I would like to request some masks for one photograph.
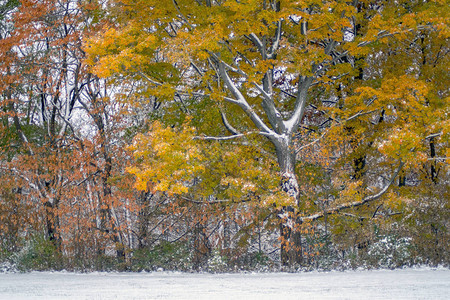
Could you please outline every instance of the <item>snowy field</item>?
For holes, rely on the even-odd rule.
[[[440,269],[420,268],[418,269],[332,272],[290,273],[258,273],[236,274],[193,274],[160,272],[152,273],[96,273],[84,274],[60,272],[36,272],[23,274],[17,273],[0,273],[0,299],[148,299],[272,299],[450,299],[450,269]]]

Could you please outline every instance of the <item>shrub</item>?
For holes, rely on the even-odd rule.
[[[392,235],[387,235],[382,237],[376,242],[370,245],[367,254],[367,261],[369,265],[374,267],[391,268],[395,268],[403,266],[408,264],[411,260],[411,239],[406,237],[399,237]]]
[[[17,267],[21,271],[27,271],[34,270],[38,271],[51,270],[60,270],[63,264],[62,260],[62,256],[53,242],[49,240],[42,236],[34,236],[31,240],[27,241],[25,245],[21,250],[21,251],[15,254],[13,260]]]
[[[186,242],[177,242],[173,243],[163,242],[151,249],[147,248],[136,249],[132,252],[131,267],[131,271],[143,271],[141,270],[152,271],[161,268],[168,270],[180,270],[187,271],[193,269],[192,260],[192,254]]]

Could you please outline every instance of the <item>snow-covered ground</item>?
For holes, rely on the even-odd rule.
[[[426,268],[415,269],[333,272],[283,273],[195,274],[156,272],[152,273],[96,273],[84,274],[60,272],[36,272],[23,274],[17,273],[8,273],[0,274],[0,299],[165,299],[319,299],[450,299],[450,270],[443,268],[434,269]]]

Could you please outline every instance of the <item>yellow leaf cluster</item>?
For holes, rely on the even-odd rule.
[[[170,128],[165,128],[158,122],[154,122],[150,133],[137,135],[133,143],[129,148],[133,153],[136,160],[135,166],[128,168],[127,171],[136,177],[135,189],[167,192],[170,195],[186,193],[194,178],[201,175],[205,171],[200,150],[193,140],[194,129],[186,124],[180,130],[176,131]]]

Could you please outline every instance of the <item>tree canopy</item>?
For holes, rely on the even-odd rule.
[[[67,197],[71,199],[85,199],[93,210],[75,215],[91,220],[85,229],[94,228],[98,234],[91,237],[100,254],[113,244],[117,255],[126,263],[126,248],[149,247],[168,232],[184,232],[171,242],[187,239],[193,243],[197,265],[217,248],[224,256],[227,251],[247,251],[257,236],[259,256],[263,253],[263,245],[278,244],[282,265],[306,264],[316,254],[374,243],[383,234],[397,234],[423,246],[423,240],[434,240],[436,248],[443,249],[447,246],[448,186],[449,129],[448,112],[449,17],[446,1],[309,0],[301,1],[108,0],[104,1],[6,1],[2,6],[2,70],[3,137],[11,143],[2,143],[6,170],[24,180],[23,188],[34,189],[37,193],[29,204],[36,207],[35,199],[41,199],[47,234],[59,250],[70,236],[60,224],[60,219],[73,214],[74,206],[60,204],[70,185],[74,187]],[[42,152],[46,160],[30,163],[35,167],[28,176],[17,165]],[[167,226],[159,235],[149,228],[150,217]],[[74,120],[87,117],[87,136]],[[22,151],[13,150],[8,132],[12,132]],[[426,237],[416,230],[423,225],[432,233]],[[445,207],[435,219],[427,213]],[[278,242],[268,241],[278,227]],[[69,168],[67,156],[78,157]],[[157,234],[153,242],[149,238],[150,232]],[[262,232],[266,233],[266,242],[261,242]]]

